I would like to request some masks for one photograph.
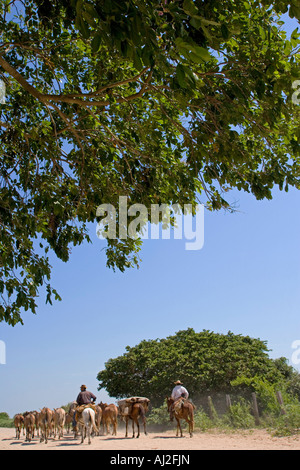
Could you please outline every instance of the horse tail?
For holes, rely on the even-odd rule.
[[[145,421],[145,417],[146,417],[144,408],[142,404],[139,404],[139,413],[141,417],[143,420],[144,421]]]
[[[93,428],[96,433],[98,433],[98,430],[96,426],[95,419],[95,412],[92,410],[91,409],[90,415],[91,423]]]
[[[47,409],[45,415],[45,424],[47,427],[48,429],[51,422],[51,418],[50,414],[49,409]]]

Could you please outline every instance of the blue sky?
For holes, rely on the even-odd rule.
[[[142,260],[139,270],[129,270],[125,273],[113,272],[105,267],[104,242],[96,238],[96,226],[91,226],[92,243],[74,249],[69,263],[64,263],[53,259],[53,286],[58,289],[63,298],[63,302],[55,302],[52,307],[41,301],[37,316],[27,312],[24,316],[25,324],[12,327],[2,323],[0,327],[0,338],[6,344],[6,364],[0,365],[1,389],[1,409],[11,415],[22,410],[61,406],[76,398],[80,385],[84,383],[101,399],[114,400],[98,390],[96,376],[108,359],[124,353],[126,345],[134,346],[144,339],[164,338],[190,326],[199,332],[205,329],[226,334],[229,330],[236,334],[248,335],[266,341],[272,358],[284,356],[291,362],[293,341],[300,339],[300,242],[300,193],[292,189],[289,193],[276,191],[272,201],[256,201],[251,195],[240,193],[231,194],[239,203],[239,212],[234,214],[205,212],[205,239],[203,248],[198,251],[185,251],[185,240],[145,240],[141,254]]]
[[[198,251],[185,251],[185,240],[144,240],[140,268],[115,273],[105,267],[104,242],[96,237],[96,224],[89,227],[93,243],[74,248],[69,263],[63,263],[53,258],[52,284],[62,296],[62,302],[54,302],[53,306],[45,305],[45,299],[41,296],[37,316],[27,312],[23,317],[26,324],[13,327],[0,323],[0,341],[4,342],[6,351],[6,364],[0,364],[0,411],[6,411],[11,416],[20,411],[61,406],[75,399],[83,382],[100,400],[115,401],[102,391],[98,392],[96,376],[109,358],[123,354],[127,345],[134,346],[144,339],[163,338],[190,327],[198,332],[204,329],[226,334],[229,330],[236,334],[248,335],[266,341],[272,358],[285,356],[296,369],[300,365],[292,363],[293,342],[300,339],[300,192],[292,189],[287,193],[275,190],[272,201],[256,201],[253,196],[235,191],[231,195],[231,200],[237,200],[239,211],[233,214],[218,212],[212,213],[205,211],[204,222],[204,247]]]

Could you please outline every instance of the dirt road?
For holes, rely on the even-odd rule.
[[[300,450],[300,436],[288,437],[272,437],[267,431],[263,430],[244,431],[233,433],[208,432],[202,433],[197,431],[192,438],[186,436],[182,438],[176,438],[175,433],[171,431],[165,432],[149,432],[147,436],[142,433],[139,439],[125,438],[122,430],[118,430],[117,437],[107,436],[98,436],[93,438],[90,445],[86,441],[82,445],[79,438],[75,440],[71,434],[65,434],[61,440],[50,438],[47,444],[38,442],[40,441],[36,436],[30,443],[25,441],[25,437],[22,433],[19,441],[15,437],[15,430],[11,428],[0,428],[0,451],[5,450],[112,450],[117,451],[140,450],[170,450],[174,451],[189,450]]]

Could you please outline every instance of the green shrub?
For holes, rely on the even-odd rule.
[[[147,417],[147,425],[153,427],[157,429],[159,428],[164,429],[169,429],[174,426],[173,425],[170,421],[170,419],[166,404],[164,404],[160,407],[154,408],[151,409],[151,411]]]
[[[217,420],[212,421],[204,411],[200,407],[200,409],[195,411],[194,418],[195,429],[197,429],[201,431],[205,431],[214,427],[217,425]]]
[[[236,403],[231,405],[230,409],[223,415],[220,422],[226,426],[241,429],[249,429],[255,427],[255,421],[253,416],[251,413],[251,405],[243,399]]]
[[[0,427],[14,427],[14,424],[13,419],[9,418],[9,415],[7,413],[3,412],[1,412],[0,415]]]
[[[281,414],[277,419],[273,421],[273,428],[275,429],[274,434],[283,436],[284,435],[291,435],[300,432],[300,403],[295,403],[293,404],[287,404],[284,408],[286,414]]]

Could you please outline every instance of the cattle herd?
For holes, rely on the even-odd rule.
[[[74,434],[74,438],[80,436],[82,444],[86,436],[88,436],[88,442],[91,443],[90,437],[94,435],[105,435],[110,433],[113,435],[117,435],[118,418],[124,419],[126,426],[126,438],[127,432],[128,421],[132,419],[133,437],[135,436],[134,429],[135,422],[138,429],[138,435],[135,437],[139,437],[139,417],[143,420],[145,435],[146,433],[146,421],[145,414],[148,409],[148,400],[144,405],[132,403],[126,408],[126,412],[120,407],[114,404],[100,403],[91,408],[87,408],[88,413],[83,412],[81,418],[74,422],[74,414],[77,404],[72,403],[67,411],[63,408],[56,408],[52,409],[45,407],[39,411],[34,411],[19,413],[14,417],[14,423],[16,434],[16,439],[21,439],[22,435],[26,442],[30,442],[36,436],[42,442],[47,443],[49,438],[60,439],[63,437],[65,432]],[[136,412],[137,406],[141,409],[139,413]]]

